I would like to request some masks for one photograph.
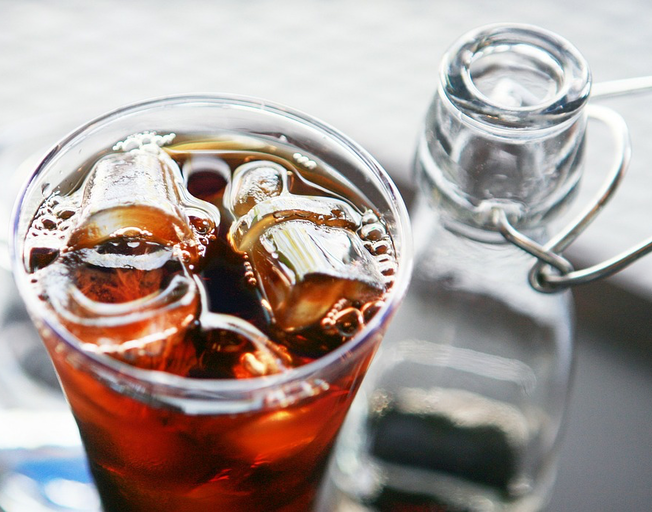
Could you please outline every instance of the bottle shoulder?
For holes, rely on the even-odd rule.
[[[572,319],[572,298],[569,292],[546,294],[533,290],[527,276],[537,260],[517,247],[500,239],[499,235],[491,241],[483,241],[462,234],[447,226],[440,213],[421,201],[413,212],[415,251],[413,278],[405,303],[416,309],[421,302],[432,308],[457,308],[468,311],[474,310],[491,312],[501,322],[500,310],[518,312],[521,316],[538,318],[540,322],[549,324],[560,323],[570,323]]]

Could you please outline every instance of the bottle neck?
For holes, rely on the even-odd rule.
[[[481,130],[472,125],[441,98],[436,98],[428,113],[417,152],[416,175],[420,188],[430,194],[432,198],[462,222],[483,229],[492,228],[492,212],[496,207],[505,210],[512,224],[522,230],[529,229],[558,215],[573,198],[581,177],[582,170],[586,116],[583,114],[559,127],[528,135],[525,141],[522,133],[516,132],[510,136],[497,137],[494,133]]]
[[[520,25],[499,25],[483,28],[464,37],[446,55],[442,64],[439,87],[428,111],[415,162],[417,183],[433,202],[451,218],[470,227],[488,230],[495,229],[495,209],[504,210],[511,224],[520,230],[534,229],[561,210],[573,195],[580,178],[587,116],[583,109],[590,89],[590,73],[581,55],[558,36],[532,27]]]

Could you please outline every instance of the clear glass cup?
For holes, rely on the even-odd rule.
[[[105,511],[189,511],[218,510],[241,511],[262,510],[307,511],[311,506],[338,430],[391,317],[407,288],[411,266],[410,228],[406,210],[394,185],[377,163],[363,149],[337,131],[315,119],[285,107],[243,97],[202,95],[162,98],[123,108],[89,122],[58,143],[41,161],[18,201],[12,224],[11,255],[14,276],[21,295],[49,353],[78,425]],[[52,312],[45,309],[30,285],[23,257],[25,233],[40,203],[49,192],[93,157],[129,135],[149,130],[164,133],[230,131],[289,142],[333,167],[361,191],[383,216],[395,245],[398,267],[394,284],[383,306],[362,330],[348,342],[312,363],[279,374],[242,380],[213,380],[193,379],[140,369],[81,349],[83,340],[72,335]]]

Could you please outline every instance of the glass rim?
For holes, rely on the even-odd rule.
[[[517,126],[524,129],[539,130],[558,125],[578,115],[589,98],[591,86],[591,73],[587,61],[576,47],[557,33],[527,23],[497,23],[479,27],[465,34],[450,47],[442,60],[439,71],[440,89],[447,100],[457,107],[462,108],[470,119],[499,128]],[[519,53],[518,48],[529,48],[545,56],[558,67],[560,74],[558,88],[554,94],[538,103],[528,106],[511,107],[495,103],[477,87],[472,76],[472,66],[487,52],[509,46],[514,53]],[[532,53],[523,52],[521,56],[536,60]]]
[[[393,215],[400,242],[400,251],[397,256],[398,268],[395,280],[383,305],[366,326],[355,336],[332,351],[310,363],[273,375],[243,379],[201,379],[185,377],[156,370],[142,369],[114,359],[87,351],[82,348],[83,342],[67,330],[52,313],[41,316],[41,320],[69,347],[87,361],[103,370],[147,384],[172,390],[194,392],[237,392],[241,393],[262,391],[305,379],[318,372],[334,365],[338,360],[350,357],[396,308],[407,290],[412,267],[412,249],[411,230],[408,212],[398,189],[382,166],[361,146],[332,126],[306,113],[279,103],[252,96],[226,93],[193,93],[163,96],[130,103],[102,114],[83,124],[54,144],[37,163],[32,173],[24,183],[15,201],[10,227],[9,250],[13,275],[21,297],[29,307],[36,304],[38,298],[29,288],[23,257],[17,250],[21,244],[18,239],[21,208],[38,177],[45,171],[57,155],[94,128],[119,117],[166,106],[186,106],[197,105],[231,107],[263,112],[289,119],[300,124],[307,125],[329,137],[355,156],[376,179],[375,185],[386,199]],[[219,401],[212,397],[205,397],[206,401]]]

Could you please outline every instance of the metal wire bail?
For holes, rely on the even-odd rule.
[[[495,227],[505,239],[537,258],[537,262],[530,271],[529,280],[532,287],[541,292],[552,293],[572,286],[590,282],[613,275],[652,251],[652,237],[614,257],[585,269],[575,270],[572,265],[561,253],[584,231],[611,198],[622,181],[629,165],[631,157],[631,146],[628,127],[620,114],[607,107],[595,105],[587,105],[587,113],[590,118],[601,122],[609,128],[616,145],[615,156],[609,173],[602,187],[586,209],[560,233],[543,245],[532,240],[517,230],[509,221],[506,212],[499,207],[495,209],[493,219]],[[635,79],[621,80],[596,84],[594,98],[601,98],[647,91],[652,90],[652,77],[643,77]]]

